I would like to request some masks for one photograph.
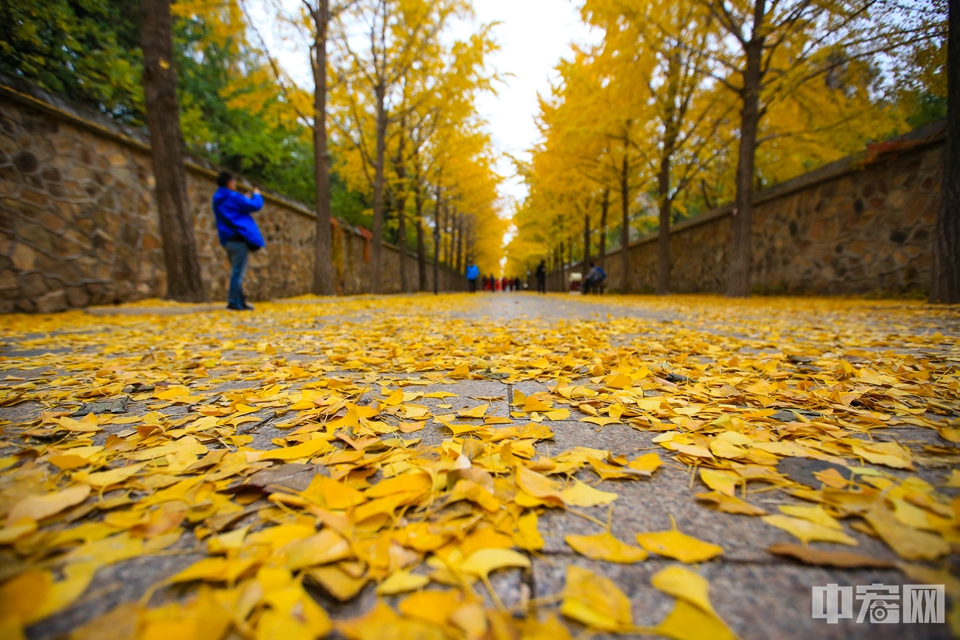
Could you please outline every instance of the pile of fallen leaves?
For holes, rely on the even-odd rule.
[[[768,551],[812,564],[839,567],[897,567],[912,579],[944,583],[956,604],[960,585],[945,569],[948,556],[960,548],[960,502],[940,489],[960,487],[960,352],[956,338],[960,312],[907,303],[767,300],[734,303],[710,298],[606,299],[596,315],[591,301],[555,300],[578,310],[570,319],[465,317],[475,298],[445,296],[262,306],[255,314],[96,318],[77,313],[2,319],[2,438],[0,453],[0,638],[22,638],[24,628],[98,596],[88,588],[101,568],[147,555],[195,555],[196,561],[156,581],[139,602],[127,602],[73,630],[71,637],[205,638],[317,638],[333,630],[352,638],[465,638],[570,638],[564,618],[580,629],[673,637],[734,638],[711,604],[707,581],[690,566],[723,556],[724,549],[704,531],[637,531],[630,541],[616,538],[603,512],[617,500],[620,482],[654,482],[663,464],[688,470],[692,495],[707,508],[760,519],[795,536],[799,544],[777,544]],[[622,588],[602,574],[569,564],[562,593],[500,595],[496,578],[504,572],[528,571],[544,546],[537,518],[557,509],[596,524],[600,534],[565,536],[566,545],[586,558],[613,563],[641,563],[651,554],[677,561],[652,576],[653,587],[676,599],[673,611],[655,627],[636,626]],[[624,424],[646,435],[655,450],[556,449],[551,424],[576,421],[589,430]],[[377,603],[359,616],[333,621],[314,596],[347,603],[372,590]],[[850,530],[880,539],[902,559],[897,564],[856,553]],[[466,399],[443,388],[478,379],[502,384],[501,395]],[[805,482],[777,468],[785,458],[819,462]],[[770,513],[756,498],[774,493],[794,499]],[[928,470],[942,487],[914,472]],[[520,383],[541,383],[524,394]]]

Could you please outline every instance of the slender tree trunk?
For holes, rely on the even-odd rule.
[[[329,21],[329,11],[328,0],[319,0],[317,10],[312,11],[315,29],[315,39],[313,46],[311,61],[315,86],[314,97],[314,123],[313,127],[316,201],[315,248],[313,281],[312,292],[318,295],[333,295],[335,291],[335,274],[332,257],[331,197],[329,179],[329,167],[326,116],[327,37]]]
[[[407,243],[406,220],[405,210],[407,195],[402,185],[397,197],[398,235],[398,246],[400,255],[399,266],[399,274],[400,278],[401,292],[409,292],[406,264],[407,252]]]
[[[960,304],[960,142],[957,138],[960,133],[960,0],[948,0],[947,84],[947,132],[943,155],[943,171],[941,181],[941,199],[933,241],[933,257],[932,280],[929,301],[935,303]]]
[[[675,49],[670,56],[667,73],[667,88],[663,118],[663,130],[662,153],[658,178],[659,212],[658,255],[658,274],[656,286],[656,295],[665,295],[670,293],[670,246],[672,207],[673,198],[671,194],[671,173],[672,157],[675,152],[679,133],[679,121],[683,116],[678,112],[677,97],[680,91],[680,73],[681,69],[680,52]]]
[[[167,278],[167,296],[177,301],[198,302],[207,300],[196,245],[192,216],[190,210],[182,151],[176,74],[173,68],[172,19],[170,12],[170,0],[141,0],[141,31],[142,35],[144,100],[147,122],[151,138],[151,152],[155,181],[155,191]]]
[[[399,265],[399,271],[401,292],[405,293],[409,291],[406,266],[407,248],[406,219],[407,186],[406,181],[406,168],[403,155],[405,144],[405,118],[402,118],[400,123],[397,155],[394,164],[396,173],[398,177],[396,199],[398,222],[398,247],[400,252]]]
[[[585,213],[584,217],[583,254],[583,277],[585,278],[588,271],[590,259],[590,235],[591,231],[590,226],[590,222],[589,207]]]
[[[464,245],[464,222],[462,213],[457,215],[457,238],[456,263],[456,270],[457,274],[463,274],[464,270],[462,265]]]
[[[385,186],[384,171],[387,121],[385,99],[386,87],[382,83],[375,88],[376,102],[376,152],[375,162],[372,243],[372,250],[371,254],[372,268],[371,288],[373,293],[382,293],[381,277],[382,234],[384,215],[384,190]]]
[[[418,279],[419,291],[427,291],[428,285],[427,279],[426,258],[425,235],[423,215],[423,198],[422,187],[418,179],[416,180],[414,189],[416,220],[417,246]]]
[[[441,240],[442,240],[440,228],[441,220],[441,189],[439,179],[435,189],[435,215],[434,238],[434,262],[433,266],[434,286],[434,290],[435,296],[439,291],[439,264],[441,248]]]
[[[762,58],[764,45],[763,20],[766,0],[755,0],[755,18],[752,38],[745,46],[746,64],[743,75],[742,102],[739,151],[736,178],[735,210],[731,222],[731,234],[727,294],[731,297],[749,297],[751,290],[752,248],[752,203],[754,187],[755,159],[758,126],[761,115],[759,100],[762,78]]]
[[[670,184],[670,156],[665,154],[661,160],[658,182],[660,206],[659,217],[658,248],[658,273],[656,289],[656,295],[667,295],[670,291],[670,231],[672,207],[672,199],[669,194]]]
[[[598,252],[598,263],[601,267],[605,267],[607,226],[607,219],[610,201],[609,200],[610,189],[605,187],[601,206],[600,233]]]
[[[629,204],[630,200],[629,185],[629,166],[627,141],[625,137],[624,157],[622,162],[621,191],[622,223],[621,230],[621,293],[630,293],[632,289],[632,284],[630,270],[629,241],[630,231]]]
[[[456,272],[459,267],[459,255],[457,252],[457,248],[459,245],[459,236],[460,230],[459,228],[460,214],[455,208],[451,213],[451,226],[450,249],[450,264],[453,271]]]
[[[454,208],[450,206],[444,206],[444,225],[443,229],[444,235],[444,264],[452,267],[453,231],[452,221],[454,213]]]
[[[561,240],[559,247],[559,258],[561,282],[560,287],[560,291],[565,291],[567,284],[567,267],[566,262],[564,258],[564,244]]]

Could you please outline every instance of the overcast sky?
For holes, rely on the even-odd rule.
[[[599,39],[580,22],[576,2],[569,0],[473,0],[477,17],[469,24],[458,24],[452,33],[453,37],[464,38],[484,23],[499,22],[494,31],[500,49],[489,61],[505,78],[505,83],[498,86],[497,96],[485,96],[478,105],[481,115],[487,120],[497,151],[528,159],[526,152],[536,141],[538,134],[534,119],[538,109],[537,93],[547,94],[556,75],[553,68],[561,58],[569,56],[571,41],[582,44]],[[305,87],[311,86],[312,81],[307,54],[303,44],[289,40],[282,42],[267,28],[260,28],[271,53],[292,76]],[[504,157],[497,166],[506,179],[501,192],[504,196],[520,199],[525,195],[525,188],[513,175],[513,164]],[[273,21],[262,12],[263,5],[251,1],[249,5],[256,23],[262,26]]]
[[[481,114],[487,119],[498,151],[528,159],[526,152],[536,141],[538,134],[534,119],[538,110],[537,93],[548,95],[551,81],[557,77],[554,68],[561,57],[569,57],[571,42],[583,44],[597,39],[580,20],[576,3],[569,0],[474,0],[478,23],[500,22],[494,32],[501,48],[490,62],[503,74],[513,74],[505,78],[506,84],[500,86],[497,96],[484,97],[479,106]],[[519,199],[525,195],[525,188],[512,174],[512,164],[504,159],[498,167],[508,178],[502,190],[503,194]]]

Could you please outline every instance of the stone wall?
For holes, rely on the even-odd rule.
[[[939,202],[944,125],[938,122],[886,143],[872,146],[862,155],[844,159],[756,194],[753,225],[753,288],[755,293],[852,295],[869,294],[902,296],[923,294],[929,286],[933,234]],[[675,225],[671,234],[671,289],[677,293],[721,293],[726,290],[730,227],[732,207],[726,206]],[[629,248],[633,290],[652,293],[657,280],[657,233],[633,241]],[[621,290],[621,263],[618,249],[606,255],[607,289]],[[552,290],[563,290],[563,277],[553,273],[548,283]],[[583,269],[577,264],[567,268],[568,273]]]
[[[154,183],[147,137],[141,131],[121,126],[104,116],[78,108],[16,79],[1,77],[0,82],[0,312],[47,312],[96,304],[110,304],[164,295],[166,278],[153,191]],[[312,280],[315,216],[307,206],[265,191],[265,207],[255,215],[268,246],[252,255],[244,290],[253,301],[307,294]],[[188,189],[204,280],[213,300],[225,300],[229,265],[217,238],[210,202],[215,188],[216,168],[192,159],[187,164]],[[370,234],[335,222],[334,227],[334,258],[340,294],[357,294],[371,291]],[[385,292],[400,292],[399,248],[384,244],[382,275]],[[463,278],[442,267],[441,290],[463,289]],[[414,255],[404,254],[409,286],[416,288],[418,266]],[[428,268],[429,287],[432,291],[432,268]]]

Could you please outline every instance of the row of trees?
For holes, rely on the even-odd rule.
[[[331,204],[329,159],[332,155],[337,176],[369,206],[372,237],[373,290],[382,291],[382,241],[391,239],[405,249],[413,243],[419,259],[416,282],[400,261],[400,280],[404,291],[427,288],[427,228],[432,226],[434,270],[440,261],[462,273],[469,260],[491,265],[498,261],[505,223],[497,214],[499,176],[492,170],[492,146],[475,106],[480,93],[493,90],[494,76],[485,67],[486,58],[496,49],[487,25],[463,41],[449,37],[452,25],[473,15],[469,0],[303,0],[292,12],[282,3],[269,6],[278,16],[274,34],[299,40],[309,52],[314,87],[299,87],[271,58],[275,79],[299,117],[313,133],[317,215],[314,293],[330,295],[335,291],[330,232]]]
[[[490,269],[497,262],[506,223],[497,214],[498,175],[493,171],[491,144],[475,108],[476,98],[497,80],[483,64],[495,47],[487,25],[461,42],[449,36],[452,23],[471,17],[468,0],[305,0],[295,5],[267,0],[45,0],[41,3],[13,0],[0,8],[0,68],[134,125],[148,125],[151,133],[170,297],[183,300],[204,299],[187,205],[182,155],[186,149],[287,195],[315,205],[317,214],[314,293],[334,294],[336,287],[332,256],[331,216],[372,228],[373,286],[379,291],[382,240],[417,249],[419,275],[401,273],[405,291],[425,287],[428,258],[462,270],[470,259]],[[270,54],[263,29],[303,42],[304,63],[312,70],[312,86],[299,86]],[[274,24],[256,24],[253,13],[278,16]]]
[[[669,230],[672,223],[729,202],[734,207],[727,294],[740,297],[750,294],[752,203],[754,192],[861,149],[865,143],[901,132],[946,114],[946,0],[911,3],[868,0],[680,0],[668,4],[646,0],[584,0],[582,18],[602,33],[602,41],[591,49],[577,49],[557,66],[559,78],[549,96],[541,97],[541,142],[534,148],[530,165],[520,167],[531,192],[514,215],[517,231],[507,250],[512,269],[522,269],[546,257],[555,266],[594,256],[603,261],[609,243],[627,244],[634,234],[660,229],[657,293],[669,293]],[[631,288],[628,252],[621,251],[624,292]]]

